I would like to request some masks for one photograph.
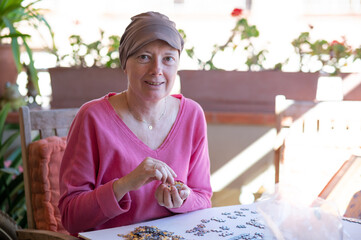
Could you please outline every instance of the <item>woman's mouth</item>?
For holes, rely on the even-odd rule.
[[[162,82],[154,82],[144,81],[148,84],[154,86],[158,86],[164,83]]]

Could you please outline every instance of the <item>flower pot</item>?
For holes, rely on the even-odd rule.
[[[316,100],[321,101],[342,101],[343,99],[342,76],[322,76],[318,78],[318,82]]]
[[[55,68],[50,68],[49,71],[51,79],[52,97],[51,104],[51,108],[66,108],[79,107],[86,102],[96,98],[100,98],[110,92],[119,92],[125,90],[127,87],[127,79],[125,74],[122,69],[104,68],[93,67],[89,68],[77,68],[57,67]]]
[[[17,78],[18,74],[13,55],[12,51],[11,46],[10,44],[0,44],[0,97],[2,96],[5,88],[5,85],[8,81],[12,84],[16,83]]]
[[[315,73],[292,72],[270,71],[263,71],[255,72],[212,70],[207,71],[199,70],[183,70],[179,72],[181,84],[181,90],[182,94],[197,101],[205,111],[232,112],[265,113],[274,114],[275,96],[284,94],[286,98],[298,100],[316,100],[317,86],[319,74]]]

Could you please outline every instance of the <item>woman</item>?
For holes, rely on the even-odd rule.
[[[122,36],[119,49],[121,65],[128,78],[128,90],[117,94],[111,93],[102,98],[91,101],[82,106],[73,123],[68,135],[68,143],[64,155],[60,171],[60,181],[61,197],[59,203],[63,225],[71,233],[121,226],[210,207],[210,200],[212,193],[210,185],[210,172],[205,119],[201,107],[193,101],[180,95],[169,96],[174,83],[183,45],[183,40],[172,22],[164,15],[154,12],[148,12],[134,16]],[[174,186],[175,180],[181,182],[179,189]]]

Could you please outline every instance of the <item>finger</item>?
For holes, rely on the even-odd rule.
[[[166,182],[172,185],[174,184],[174,179],[173,175],[169,170],[169,168],[166,168],[167,173],[167,177]]]
[[[180,190],[179,193],[180,198],[181,198],[184,202],[185,198],[186,200],[189,195],[189,192],[186,190]]]
[[[189,187],[186,185],[184,183],[179,191],[180,196],[182,200],[185,200],[189,196],[191,191]]]
[[[160,171],[162,175],[161,179],[162,183],[166,183],[168,178],[169,173],[165,167],[163,166],[161,166],[156,169]]]
[[[163,182],[163,181],[162,178],[163,180],[163,175],[162,171],[161,171],[157,169],[155,169],[153,174],[154,178],[158,180]]]
[[[165,190],[164,188],[163,196],[164,206],[168,208],[172,208],[173,206],[171,194],[168,188],[166,188]]]
[[[171,167],[170,167],[165,163],[159,160],[155,160],[154,158],[153,162],[154,161],[155,168],[160,167],[160,166],[167,169],[167,170],[173,178],[177,177],[177,175]]]
[[[181,206],[183,202],[183,201],[179,195],[178,190],[177,191],[176,187],[172,186],[171,191],[171,195],[173,206],[173,208],[177,208]]]
[[[167,168],[173,177],[174,178],[178,177],[177,176],[177,175],[172,168],[167,165]]]
[[[164,206],[163,194],[165,186],[164,184],[160,184],[156,190],[155,195],[155,197],[157,201],[160,206]]]

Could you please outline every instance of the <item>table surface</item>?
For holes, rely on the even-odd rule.
[[[127,234],[134,230],[137,226],[155,226],[162,230],[168,231],[181,236],[188,240],[205,239],[209,240],[216,239],[225,239],[229,240],[234,239],[243,239],[236,236],[247,234],[251,237],[264,236],[258,239],[273,239],[270,229],[266,226],[262,216],[257,210],[257,204],[251,204],[249,205],[239,205],[211,208],[173,216],[156,220],[125,226],[95,231],[79,233],[79,237],[86,239],[98,240],[102,239],[113,240],[123,240],[118,234]],[[342,221],[344,232],[344,239],[351,240],[361,239],[361,222],[353,222],[344,220]],[[195,235],[197,232],[201,234],[201,230],[210,231],[201,236]],[[204,224],[204,228],[195,228],[200,224]],[[222,230],[221,227],[228,227],[230,230]],[[227,233],[233,233],[228,236]],[[225,220],[223,222],[218,220]],[[221,236],[222,234],[227,236]]]

